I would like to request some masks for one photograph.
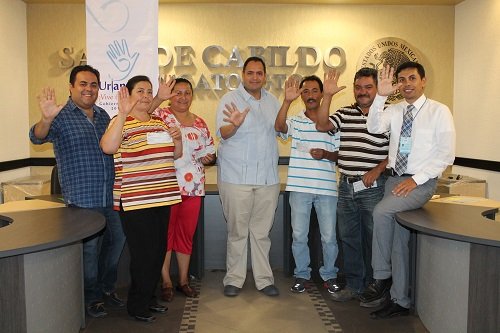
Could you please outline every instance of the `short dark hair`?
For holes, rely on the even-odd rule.
[[[152,85],[151,81],[150,80],[147,76],[141,75],[137,75],[139,76],[135,76],[129,79],[126,85],[127,88],[129,93],[130,94],[135,86],[138,82],[148,82]]]
[[[302,88],[304,83],[307,81],[316,81],[318,84],[321,92],[323,92],[323,84],[320,78],[315,75],[310,75],[312,76],[307,76],[302,79],[299,85],[299,88]]]
[[[76,79],[76,75],[80,72],[86,71],[89,72],[93,73],[97,78],[98,83],[100,86],[100,74],[98,70],[89,65],[78,65],[80,66],[75,66],[71,71],[69,79],[70,85],[74,86]]]
[[[191,82],[188,79],[180,77],[179,78],[175,78],[175,82],[174,86],[180,83],[187,83],[190,87],[193,92],[193,87]]]
[[[422,79],[425,78],[425,70],[423,66],[419,63],[411,61],[410,61],[400,64],[397,68],[395,74],[395,75],[397,79],[398,75],[402,70],[410,68],[415,68],[419,74]]]
[[[261,58],[256,56],[252,56],[252,57],[247,58],[245,62],[244,61],[243,69],[242,71],[244,72],[249,62],[259,62],[263,65],[264,73],[266,73],[266,66],[264,60]]]
[[[353,83],[357,82],[355,81],[362,77],[372,77],[376,86],[378,83],[378,74],[377,70],[373,68],[364,67],[360,69],[359,69],[355,74]]]

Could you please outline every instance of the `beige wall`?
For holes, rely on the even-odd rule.
[[[28,141],[26,140],[29,120],[28,115],[28,103],[27,99],[28,83],[26,22],[26,4],[18,0],[2,0],[0,4],[0,46],[0,73],[2,73],[3,83],[0,93],[0,141],[2,145],[0,152],[0,161],[28,158],[30,154]]]
[[[452,101],[453,67],[453,46],[454,6],[350,6],[328,5],[264,5],[242,4],[166,4],[159,7],[159,45],[172,49],[176,45],[192,46],[195,52],[194,66],[188,69],[169,66],[161,73],[178,75],[189,73],[197,80],[202,73],[208,78],[215,72],[207,68],[202,61],[202,50],[209,45],[219,45],[228,50],[237,45],[246,58],[249,45],[270,46],[290,46],[289,56],[293,62],[294,52],[298,46],[315,46],[324,51],[333,46],[342,47],[346,53],[347,62],[341,82],[349,87],[334,100],[334,108],[353,102],[351,84],[359,57],[367,46],[381,37],[398,37],[412,44],[424,56],[421,60],[427,68],[429,79],[429,95],[450,105]],[[34,97],[44,85],[56,86],[58,99],[62,103],[67,97],[67,83],[68,70],[60,70],[57,66],[57,51],[65,47],[74,47],[75,57],[85,48],[84,5],[28,5],[28,27],[30,78],[30,125],[38,120],[38,111]],[[214,130],[215,114],[220,92],[196,93],[192,109],[196,113],[205,118],[212,131]],[[52,156],[51,147],[32,147],[32,156]],[[281,145],[281,155],[289,155],[288,146]],[[230,68],[226,73],[239,73],[242,69]],[[279,73],[290,74],[294,71],[279,69]],[[315,73],[323,76],[323,65]],[[302,106],[297,101],[294,112]]]
[[[456,19],[455,36],[455,62],[454,115],[457,132],[457,156],[487,160],[500,161],[500,150],[498,144],[500,129],[499,103],[500,101],[498,83],[500,75],[500,31],[497,26],[500,21],[500,0],[468,0],[456,6],[455,15]],[[453,172],[466,174],[478,178],[487,180],[489,197],[500,201],[500,173],[460,167],[453,167]]]
[[[1,0],[0,5],[0,46],[0,70],[3,80],[3,86],[0,90],[0,135],[2,146],[0,150],[0,161],[6,161],[29,158],[30,156],[29,143],[27,139],[28,123],[29,123],[27,94],[28,86],[26,21],[26,4],[19,0]],[[0,173],[0,183],[13,179],[30,175],[30,168],[21,168]],[[3,202],[3,194],[0,187],[0,202]]]
[[[72,57],[79,58],[84,51],[86,41],[85,12],[84,5],[74,5],[62,4],[54,5],[48,4],[46,5],[27,5],[27,12],[28,25],[27,30],[28,41],[29,98],[29,127],[40,119],[40,113],[37,102],[36,97],[43,87],[51,86],[56,89],[57,102],[61,105],[65,103],[69,95],[69,74],[72,68],[61,68],[59,63],[62,59],[58,54],[65,47],[73,48],[74,53]],[[39,146],[31,145],[31,157],[42,157],[53,156],[52,145],[46,144]]]

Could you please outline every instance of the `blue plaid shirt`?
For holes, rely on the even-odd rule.
[[[112,205],[112,189],[114,178],[114,171],[113,156],[104,154],[99,145],[100,141],[111,119],[104,109],[94,106],[94,122],[90,121],[84,112],[69,98],[67,103],[56,117],[52,123],[47,137],[41,140],[36,138],[34,134],[34,125],[30,130],[30,139],[33,144],[53,143],[55,156],[58,167],[59,176],[63,197],[66,203],[85,208],[108,207]]]

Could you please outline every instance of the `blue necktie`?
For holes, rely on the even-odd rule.
[[[405,113],[403,119],[400,136],[400,141],[401,143],[401,138],[406,137],[408,138],[411,137],[413,117],[412,112],[415,107],[412,105],[408,105]],[[408,159],[408,154],[400,152],[400,144],[398,147],[398,152],[395,165],[395,172],[400,176],[406,172]]]

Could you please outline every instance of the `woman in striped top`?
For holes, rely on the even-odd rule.
[[[126,86],[120,89],[118,97],[118,114],[111,122],[101,141],[101,147],[105,153],[114,154],[115,171],[114,194],[114,208],[119,211],[130,252],[130,266],[131,284],[128,295],[127,306],[128,313],[139,321],[152,322],[156,319],[150,312],[164,313],[167,309],[157,303],[154,295],[159,278],[166,250],[166,241],[165,237],[170,210],[170,206],[180,202],[181,198],[173,160],[182,156],[182,141],[180,129],[176,127],[169,127],[160,119],[148,113],[153,99],[151,81],[145,76],[135,76],[128,81]]]

